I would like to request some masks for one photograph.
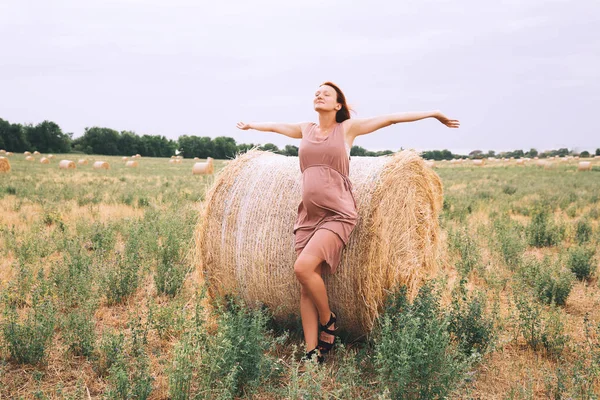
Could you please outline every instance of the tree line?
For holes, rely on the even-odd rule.
[[[64,133],[57,123],[50,121],[44,121],[36,125],[12,123],[0,118],[0,149],[16,152],[37,151],[44,153],[77,153],[126,156],[137,154],[148,157],[169,157],[175,154],[176,150],[185,157],[191,157],[223,159],[230,159],[255,147],[261,149],[288,156],[298,156],[298,146],[288,145],[281,149],[274,144],[239,144],[231,137],[221,136],[213,138],[205,136],[183,135],[176,140],[169,139],[161,135],[140,135],[131,131],[118,131],[104,127],[85,128],[84,134],[80,137],[73,139],[73,133]],[[576,154],[582,157],[590,156],[590,152],[575,153],[566,148],[539,153],[536,149],[496,153],[492,151],[485,153],[477,149],[466,155],[453,154],[450,150],[434,150],[422,152],[422,158],[437,160],[460,158],[519,157],[536,157],[562,156]],[[352,146],[350,156],[380,156],[394,154],[392,150],[370,151],[360,146]],[[600,157],[600,147],[594,153]]]

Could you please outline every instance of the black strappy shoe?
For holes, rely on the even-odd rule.
[[[337,316],[332,312],[329,320],[326,325],[321,325],[319,322],[319,328],[320,332],[324,332],[335,337],[332,343],[321,340],[319,332],[318,350],[319,349],[322,355],[326,354],[331,351],[334,346],[335,342],[335,338],[337,334],[338,329],[337,324],[335,330],[328,329],[337,321]]]
[[[306,362],[307,361],[311,361],[314,355],[316,354],[316,359],[318,364],[322,364],[324,362],[324,358],[318,348],[316,348],[308,352],[303,356],[302,361]]]

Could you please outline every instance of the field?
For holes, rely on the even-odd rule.
[[[303,350],[300,329],[284,329],[273,324],[265,310],[250,310],[234,298],[219,307],[207,300],[200,274],[193,266],[194,232],[203,198],[214,176],[192,176],[192,160],[170,165],[167,159],[140,158],[138,168],[126,168],[120,157],[90,156],[90,165],[59,171],[57,158],[47,165],[25,160],[23,154],[10,157],[12,170],[0,176],[0,398],[109,398],[113,399],[264,398],[432,398],[436,397],[498,399],[561,398],[597,398],[600,394],[600,288],[598,278],[600,231],[600,162],[594,159],[592,171],[578,172],[576,162],[555,162],[552,168],[498,162],[481,167],[435,163],[444,186],[444,205],[440,221],[445,252],[438,277],[410,304],[401,290],[395,292],[373,337],[362,343],[343,343],[323,367],[297,361]],[[96,158],[111,162],[110,170],[93,170],[91,164]],[[57,156],[77,161],[79,155]],[[216,173],[226,164],[216,160]]]

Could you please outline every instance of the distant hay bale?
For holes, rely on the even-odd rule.
[[[177,157],[174,155],[173,155],[169,158],[174,159]]]
[[[27,151],[25,151],[24,154],[26,156],[31,156],[31,152]]]
[[[6,150],[2,149],[0,149],[0,154],[5,155],[7,153]]]
[[[122,157],[122,161],[128,161],[128,157]],[[135,158],[134,156],[133,158]]]
[[[589,161],[580,161],[578,164],[578,171],[591,171],[592,169],[592,163]]]
[[[4,157],[0,157],[0,172],[3,173],[9,172],[11,170],[11,166],[9,161],[8,158]]]
[[[132,161],[127,161],[127,164],[126,162],[125,167],[130,168],[137,168],[138,166],[138,162],[136,161],[130,160]]]
[[[109,163],[104,161],[96,161],[95,163],[94,161],[93,168],[96,169],[103,169],[107,170],[110,169]]]
[[[88,160],[86,159],[79,159],[78,162],[79,165],[88,165]]]
[[[76,165],[74,161],[68,160],[61,160],[59,163],[59,169],[75,169],[76,167]]]
[[[26,156],[25,160],[28,161],[35,161],[35,158],[32,156]]]
[[[175,157],[177,158],[175,159],[181,159],[179,160],[183,159],[183,156],[179,155]]]
[[[199,162],[194,164],[192,170],[193,175],[209,175],[214,173],[214,166],[213,159],[208,157],[207,162]]]
[[[194,160],[199,160],[199,157],[194,157]]]
[[[350,177],[359,215],[357,224],[343,253],[341,263],[335,275],[325,274],[330,303],[351,335],[361,336],[370,331],[390,290],[406,284],[412,297],[423,282],[437,272],[440,261],[440,247],[438,217],[443,201],[441,180],[433,170],[425,167],[422,158],[412,151],[402,151],[393,155],[378,157],[353,157],[350,166]],[[302,177],[297,157],[288,157],[258,150],[252,150],[239,156],[220,172],[206,196],[200,221],[196,229],[195,264],[202,272],[211,296],[238,293],[250,304],[262,303],[269,307],[277,320],[284,320],[291,315],[298,315],[300,287],[292,270],[296,257],[292,230],[301,198]]]
[[[12,152],[6,152],[6,156],[9,157],[7,156],[12,156],[15,154]]]
[[[137,158],[141,158],[141,155],[140,154],[136,154],[135,157]]]
[[[521,166],[525,165],[525,159],[517,159],[516,161],[516,165],[521,165]]]
[[[47,157],[49,160],[54,158],[55,156],[51,154],[50,153]]]
[[[182,160],[181,159],[173,158],[169,160],[169,163],[174,164],[181,164],[182,162]]]
[[[33,155],[40,155],[40,152],[39,151],[35,151],[34,150]]]
[[[430,168],[434,168],[435,166],[435,162],[432,160],[426,160],[424,163],[426,164],[424,165]]]
[[[40,163],[43,164],[49,164],[50,162],[48,158],[47,157],[43,157],[40,159]]]
[[[472,160],[472,164],[475,166],[483,166],[484,164],[484,160],[482,159],[474,159],[476,160]]]

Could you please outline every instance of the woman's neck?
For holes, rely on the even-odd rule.
[[[334,127],[336,123],[335,116],[335,112],[329,112],[327,113],[319,113],[319,129],[322,131],[329,131]]]

